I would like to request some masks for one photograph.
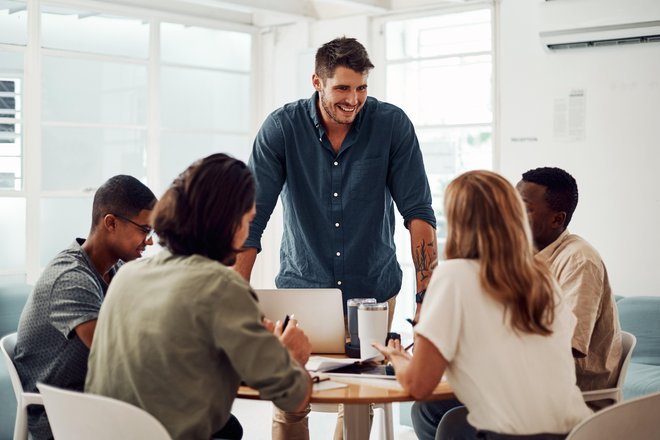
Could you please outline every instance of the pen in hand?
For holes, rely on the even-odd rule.
[[[289,315],[287,314],[283,322],[282,329],[282,333],[284,332],[291,318],[295,316],[293,314]]]

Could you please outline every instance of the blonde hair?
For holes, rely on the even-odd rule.
[[[546,335],[552,334],[551,325],[554,319],[554,293],[553,282],[546,264],[535,259],[530,229],[523,203],[518,193],[510,183],[500,175],[489,171],[478,170],[464,173],[450,183],[445,191],[445,208],[448,224],[448,232],[445,254],[446,259],[466,258],[480,260],[480,281],[485,291],[498,302],[502,303],[509,314],[512,328],[527,333]]]

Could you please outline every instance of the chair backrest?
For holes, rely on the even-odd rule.
[[[620,324],[622,329],[635,335],[637,340],[635,352],[632,358],[632,362],[651,365],[660,365],[660,318],[660,297],[654,297],[636,296],[634,297],[626,297],[617,303]]]
[[[80,439],[113,440],[119,439],[134,440],[148,439],[153,440],[171,440],[170,436],[161,423],[154,417],[142,409],[122,401],[97,395],[66,390],[47,385],[38,382],[37,386],[41,393],[50,425],[55,439]]]
[[[636,337],[632,334],[623,330],[621,333],[622,343],[622,354],[617,383],[617,388],[622,390],[628,367],[634,348],[636,344]]]
[[[596,413],[583,421],[574,428],[566,440],[617,440],[621,439],[632,440],[660,439],[660,423],[658,423],[658,410],[660,406],[660,392],[615,404]]]
[[[3,355],[15,395],[17,402],[20,403],[21,396],[24,392],[21,381],[13,361],[14,357],[14,348],[16,344],[17,333],[12,333],[3,337],[0,341],[0,349]]]

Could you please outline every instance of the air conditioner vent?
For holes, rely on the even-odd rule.
[[[555,50],[609,46],[623,46],[660,41],[660,1],[654,0],[557,0],[540,3],[540,39],[548,49]]]

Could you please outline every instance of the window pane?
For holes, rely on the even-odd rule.
[[[218,68],[243,71],[249,71],[251,63],[251,34],[187,26],[178,24],[161,23],[161,55],[163,62],[186,64],[194,66]]]
[[[479,56],[481,57],[451,58],[438,60],[418,61],[387,66],[387,95],[390,102],[403,107],[416,125],[426,125],[478,123],[490,123],[492,119],[491,98],[491,65],[490,56]]]
[[[101,16],[93,12],[64,9],[44,5],[42,17],[42,47],[84,52],[97,53],[147,59],[148,55],[149,35],[149,24],[140,20],[117,17]]]
[[[27,13],[26,8],[27,6],[25,1],[10,1],[0,0],[0,43],[23,45],[27,44]]]
[[[0,190],[22,190],[22,138],[21,133],[22,101],[23,54],[19,53],[0,51]]]
[[[107,129],[95,128],[68,128],[47,126],[43,128],[42,169],[42,185],[44,190],[56,190],[93,191],[109,178],[117,174],[128,174],[142,180],[146,180],[146,162],[145,158],[146,138],[146,130]]]
[[[445,56],[449,54],[463,54],[477,52],[491,52],[491,34],[490,11],[485,9],[476,11],[427,17],[388,23],[386,28],[387,40],[386,56],[388,60],[412,58]]]
[[[243,161],[247,163],[251,150],[251,139],[247,136],[225,136],[201,133],[188,133],[164,132],[161,136],[161,188],[166,189],[181,172],[194,161],[214,153],[225,153]]]
[[[249,127],[250,80],[249,74],[236,74],[193,69],[162,67],[161,101],[162,125],[166,128],[186,128],[220,130],[235,132],[247,132]]]
[[[147,77],[146,67],[138,65],[52,57],[43,57],[43,117],[45,121],[58,121],[141,125],[146,123]]]
[[[444,215],[444,191],[448,183],[457,175],[470,169],[490,169],[492,165],[492,139],[490,126],[468,128],[418,129],[417,133],[424,158],[426,171],[431,189],[435,214],[438,224],[437,231],[438,237],[446,237],[446,219]]]
[[[41,199],[40,240],[40,264],[44,266],[58,253],[69,246],[75,238],[86,238],[90,230],[91,222],[92,196],[83,198],[45,198]]]
[[[7,271],[24,270],[26,259],[25,253],[26,243],[26,203],[24,198],[0,198],[0,232],[0,267],[0,271]]]

